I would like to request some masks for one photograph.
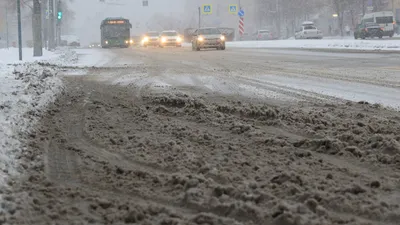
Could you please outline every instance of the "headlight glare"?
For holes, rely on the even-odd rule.
[[[163,43],[167,41],[168,40],[164,37],[163,36],[161,40]]]
[[[203,40],[204,42],[204,38],[201,36],[199,36],[198,39],[198,41],[202,42]]]
[[[225,40],[225,36],[221,36],[220,38],[223,42]]]
[[[148,42],[149,40],[149,38],[148,37],[144,37],[143,40],[144,42]]]

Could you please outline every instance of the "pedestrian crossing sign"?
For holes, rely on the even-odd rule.
[[[212,5],[210,4],[205,4],[203,5],[202,6],[202,13],[205,14],[212,14]]]
[[[229,13],[234,14],[236,15],[237,13],[238,5],[236,4],[233,4],[229,5]]]

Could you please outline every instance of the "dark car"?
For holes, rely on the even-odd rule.
[[[377,38],[382,38],[383,36],[383,29],[376,23],[369,22],[365,23],[358,24],[355,31],[354,32],[354,37],[355,39],[362,38],[360,39],[379,37]]]

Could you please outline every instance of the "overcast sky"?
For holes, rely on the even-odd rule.
[[[130,19],[133,26],[132,34],[145,32],[147,30],[146,25],[147,20],[155,13],[171,14],[181,14],[184,10],[186,0],[148,0],[150,6],[146,7],[142,7],[142,0],[105,0],[107,3],[102,3],[98,0],[75,0],[71,5],[72,10],[74,10],[76,14],[76,19],[72,26],[74,29],[73,33],[81,39],[82,44],[88,44],[91,42],[99,42],[100,38],[100,24],[103,19],[107,17],[124,17]]]

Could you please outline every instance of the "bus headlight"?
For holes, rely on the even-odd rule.
[[[197,40],[201,42],[205,40],[204,39],[202,36],[199,36]]]
[[[181,42],[182,40],[179,36],[177,39],[177,42]]]
[[[164,43],[168,40],[164,37],[162,37],[161,42]]]

